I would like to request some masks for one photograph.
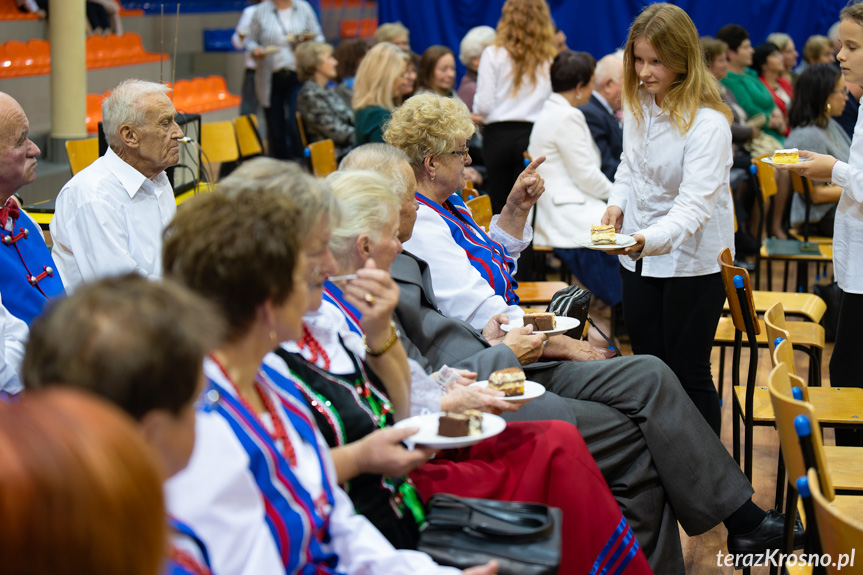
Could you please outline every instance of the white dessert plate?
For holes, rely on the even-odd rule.
[[[767,164],[774,166],[794,165],[794,164],[807,162],[812,160],[812,158],[806,158],[800,157],[797,162],[793,162],[789,163],[789,162],[782,163],[774,162],[772,157],[766,157],[761,159],[761,161]]]
[[[478,435],[455,437],[446,437],[438,434],[439,419],[443,412],[414,416],[398,422],[394,426],[395,428],[414,427],[419,428],[419,432],[409,437],[404,441],[409,447],[411,443],[438,449],[450,449],[471,446],[483,440],[499,434],[505,429],[506,423],[504,419],[496,415],[483,412],[482,433]]]
[[[544,394],[546,390],[543,385],[529,380],[525,380],[524,385],[524,393],[516,396],[501,397],[499,398],[505,401],[518,402],[525,402],[536,398]],[[470,387],[488,388],[488,380],[483,380],[470,384]]]
[[[576,244],[586,248],[598,250],[614,250],[628,247],[633,245],[637,242],[631,235],[616,233],[616,244],[595,244],[591,241],[589,232],[586,233],[579,234],[573,239]]]
[[[559,335],[577,327],[581,323],[578,319],[562,316],[555,316],[555,329],[551,330],[539,331],[536,330],[532,333],[539,334],[545,334],[549,336]],[[504,332],[508,332],[513,328],[520,327],[524,327],[523,319],[514,319],[508,324],[502,324],[501,328]]]
[[[271,45],[270,46],[266,46],[262,48],[262,54],[265,55],[275,54],[281,50],[281,46]]]

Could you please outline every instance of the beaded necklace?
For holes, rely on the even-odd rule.
[[[305,323],[303,325],[303,338],[297,342],[297,344],[300,350],[308,349],[311,355],[310,362],[316,364],[317,364],[319,358],[322,360],[324,369],[329,371],[330,365],[330,358],[326,352],[309,330]]]
[[[254,387],[272,421],[273,431],[272,433],[266,425],[262,425],[278,447],[281,439],[285,458],[291,466],[295,467],[297,463],[295,451],[279,414],[272,399],[260,380],[260,376],[256,374]],[[253,408],[242,394],[236,384],[230,376],[227,370],[214,355],[210,353],[209,357],[221,371],[228,382],[233,386],[239,400],[247,410],[260,420],[257,411]]]

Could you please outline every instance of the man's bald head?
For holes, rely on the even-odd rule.
[[[22,187],[34,181],[37,159],[41,152],[38,147],[29,139],[29,122],[23,110],[16,100],[7,94],[0,92],[0,202],[5,203],[6,199],[15,193]]]
[[[613,109],[618,110],[621,108],[621,98],[623,75],[623,59],[619,54],[614,53],[605,56],[598,61],[595,70],[595,87],[596,91],[603,95]]]

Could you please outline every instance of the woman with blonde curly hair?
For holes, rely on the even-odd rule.
[[[527,149],[532,126],[551,92],[549,69],[556,52],[553,38],[554,30],[546,0],[507,0],[503,7],[494,44],[484,50],[479,62],[477,86],[473,107],[474,113],[481,117],[484,124],[484,157],[488,173],[486,189],[491,197],[494,213],[501,213],[506,202],[508,194],[521,171],[523,154]]]
[[[720,426],[719,400],[710,371],[710,351],[725,297],[716,257],[724,247],[733,247],[733,210],[728,178],[732,163],[730,123],[732,116],[706,66],[696,28],[687,14],[677,6],[661,3],[646,7],[632,24],[624,52],[624,91],[625,111],[622,159],[602,222],[632,237],[634,245],[611,252],[620,256],[625,320],[635,354],[651,354],[664,360],[679,378],[685,390],[718,435]]]
[[[411,66],[410,55],[393,44],[384,42],[374,46],[363,59],[356,73],[352,104],[355,114],[355,142],[357,146],[370,142],[382,142],[382,126],[390,116],[393,109],[401,103],[402,99],[413,91],[417,73]]]

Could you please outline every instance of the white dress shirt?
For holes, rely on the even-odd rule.
[[[720,271],[716,256],[727,246],[734,250],[732,197],[729,186],[729,175],[732,159],[730,123],[719,111],[700,107],[688,132],[682,137],[668,115],[657,106],[652,95],[642,94],[643,119],[640,126],[629,110],[625,111],[622,160],[617,172],[608,205],[620,206],[624,215],[621,232],[625,234],[642,233],[645,239],[644,249],[640,254],[620,257],[621,265],[634,272],[636,259],[647,256],[643,262],[642,275],[648,277],[686,277],[706,275]]]
[[[236,28],[231,40],[233,47],[237,50],[244,50],[244,38],[249,33],[251,23],[254,13],[259,5],[255,4],[244,8],[239,20]],[[245,65],[246,69],[256,69],[257,65],[256,59],[252,56],[251,52],[245,52]]]
[[[404,244],[404,248],[428,263],[435,295],[442,313],[447,316],[462,319],[478,329],[482,329],[493,315],[506,312],[510,319],[521,319],[525,312],[517,305],[509,305],[503,297],[497,295],[483,276],[472,266],[464,249],[453,240],[450,229],[441,217],[430,208],[420,203],[411,239]],[[488,234],[491,238],[505,247],[512,257],[516,258],[531,241],[533,233],[529,225],[525,226],[524,235],[520,240],[509,235],[496,225],[499,216],[495,215]]]
[[[29,334],[29,330],[26,323],[7,311],[0,298],[0,330],[3,334],[0,338],[0,390],[10,394],[15,394],[24,390],[19,378],[20,370],[24,355],[24,350]]]
[[[187,467],[165,483],[168,511],[190,526],[204,542],[210,555],[213,572],[222,575],[252,575],[285,573],[278,550],[265,520],[264,503],[249,466],[248,455],[227,421],[215,411],[196,413],[196,441],[192,456]],[[458,574],[458,570],[437,566],[426,554],[407,550],[396,550],[365,517],[356,514],[351,500],[342,489],[333,483],[334,504],[330,517],[331,550],[339,556],[338,571],[349,575],[384,573],[397,575]],[[320,453],[330,479],[335,479],[336,475],[325,439],[316,431],[317,446],[306,443],[289,422],[278,401],[273,399],[295,452],[297,464],[291,469],[314,500],[324,492],[319,461]],[[224,381],[218,366],[206,359],[204,372],[209,378]],[[264,363],[286,375],[287,367],[283,360],[271,354]],[[272,431],[272,419],[262,416],[261,422]],[[232,385],[226,384],[224,388],[233,393]],[[314,416],[307,411],[307,417],[314,422]]]
[[[518,92],[513,95],[513,62],[505,48],[493,45],[486,47],[482,53],[478,70],[477,89],[474,99],[473,112],[483,117],[484,124],[507,121],[535,122],[545,101],[552,92],[549,72],[551,61],[541,66],[537,73],[536,85],[528,78],[524,77]]]
[[[848,163],[839,161],[834,164],[832,175],[832,182],[843,187],[837,208],[834,222],[833,255],[834,274],[840,288],[845,292],[859,294],[863,294],[863,253],[860,248],[863,243],[863,98],[861,98],[861,105],[852,141]]]
[[[176,207],[173,191],[164,171],[150,180],[120,158],[109,148],[106,154],[73,177],[61,190],[56,201],[55,213],[50,225],[54,246],[52,254],[67,292],[72,292],[78,285],[104,277],[133,271],[154,279],[161,275],[162,231],[175,215]]]
[[[546,190],[536,204],[535,239],[537,245],[565,248],[577,248],[575,241],[577,235],[589,232],[591,226],[599,223],[605,211],[612,184],[601,171],[601,154],[593,139],[583,113],[571,105],[561,94],[553,93],[546,102],[532,130],[528,150],[532,157],[546,156],[546,160],[537,170],[545,181]]]

